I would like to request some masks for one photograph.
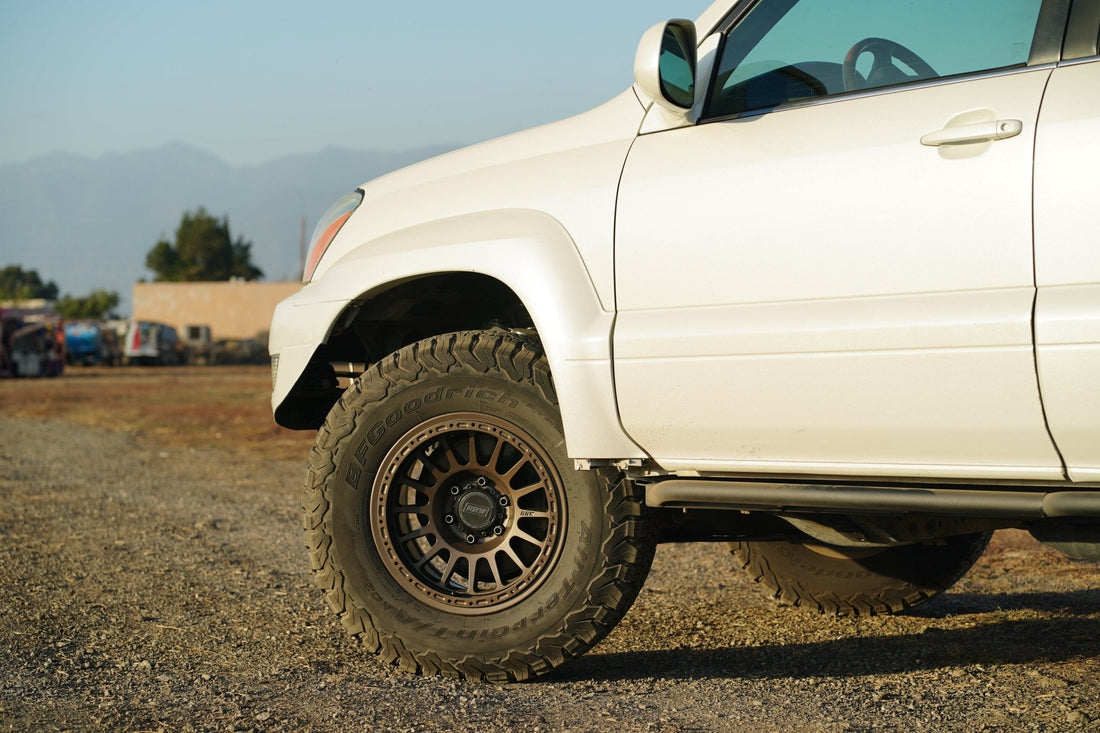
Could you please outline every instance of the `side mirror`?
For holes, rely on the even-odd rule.
[[[667,109],[678,111],[688,110],[694,105],[696,74],[697,40],[695,25],[691,20],[675,19],[654,26],[644,34],[639,44],[635,59],[634,74],[635,81],[643,93]]]

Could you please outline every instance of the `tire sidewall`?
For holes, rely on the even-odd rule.
[[[437,652],[446,655],[470,654],[474,641],[480,658],[500,658],[516,650],[534,649],[539,639],[562,627],[566,616],[583,604],[587,583],[600,569],[600,549],[607,533],[599,486],[591,472],[575,472],[568,457],[558,412],[532,385],[453,367],[446,375],[430,373],[403,385],[390,384],[385,397],[377,400],[356,399],[372,392],[371,381],[383,378],[374,373],[364,376],[359,390],[337,408],[358,413],[354,430],[335,448],[335,469],[327,489],[332,502],[332,556],[345,579],[344,588],[350,602],[367,612],[380,633],[398,636],[407,649]],[[546,570],[537,587],[518,603],[493,613],[474,615],[447,612],[422,603],[392,577],[372,537],[371,514],[377,473],[389,450],[419,424],[442,415],[461,412],[483,414],[512,423],[530,435],[549,458],[561,482],[565,520],[560,552],[554,565]]]

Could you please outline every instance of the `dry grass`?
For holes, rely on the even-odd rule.
[[[194,447],[213,446],[252,453],[271,459],[305,460],[313,440],[313,432],[288,431],[273,424],[270,405],[271,371],[265,366],[159,368],[123,367],[70,368],[60,379],[0,380],[0,415],[59,419],[104,429],[141,433],[162,444]]]

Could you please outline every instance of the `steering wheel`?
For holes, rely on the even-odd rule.
[[[884,38],[868,37],[854,44],[845,55],[842,68],[845,91],[853,91],[865,88],[883,86],[918,79],[934,78],[938,75],[929,64],[914,52],[899,43]],[[861,55],[870,52],[873,56],[872,66],[865,83],[856,69],[856,63]],[[917,73],[916,77],[910,76],[895,65],[894,59],[904,64]]]

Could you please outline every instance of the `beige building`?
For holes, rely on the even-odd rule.
[[[208,325],[214,339],[251,338],[268,331],[276,304],[300,289],[303,285],[298,282],[255,282],[232,281],[226,282],[142,283],[133,285],[133,319],[159,322],[181,329],[186,325]]]

